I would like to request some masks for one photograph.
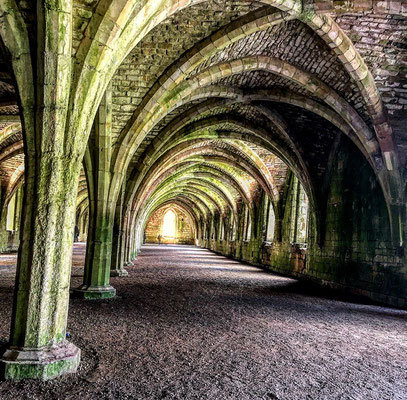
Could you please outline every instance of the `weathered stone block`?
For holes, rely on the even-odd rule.
[[[63,342],[53,346],[41,349],[15,348],[8,349],[3,355],[0,361],[0,374],[5,379],[21,380],[22,379],[32,379],[49,380],[68,373],[75,373],[80,361],[80,349],[71,343],[63,340]]]
[[[90,287],[83,286],[73,291],[73,297],[89,300],[108,299],[116,297],[116,289],[109,285],[106,286]]]

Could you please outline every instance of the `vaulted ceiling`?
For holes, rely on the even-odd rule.
[[[276,204],[281,196],[288,171],[292,170],[301,180],[313,204],[317,208],[324,180],[339,140],[350,140],[357,146],[380,180],[386,197],[389,191],[386,176],[387,171],[406,165],[407,139],[405,132],[407,100],[407,58],[400,50],[405,47],[407,19],[399,10],[385,9],[374,12],[333,2],[330,12],[322,16],[317,13],[325,10],[322,2],[304,1],[303,7],[314,7],[317,14],[288,12],[283,8],[268,6],[279,2],[232,0],[194,1],[167,17],[137,40],[113,75],[111,82],[112,98],[112,171],[118,171],[125,176],[125,208],[144,220],[156,208],[169,201],[177,202],[199,217],[205,217],[209,213],[234,211],[239,202],[250,204],[261,187]],[[23,164],[23,147],[16,93],[4,50],[0,66],[0,172],[3,186],[7,186],[13,174]],[[77,51],[93,16],[102,2],[77,0],[74,6],[73,52]],[[87,208],[85,176],[82,172],[78,193],[78,206]],[[396,149],[398,161],[385,156],[391,141]],[[30,4],[21,3],[27,20],[30,25]]]

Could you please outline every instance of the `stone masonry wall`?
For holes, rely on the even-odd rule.
[[[348,140],[342,140],[331,170],[331,183],[326,204],[326,218],[322,222],[326,227],[326,232],[320,244],[316,233],[315,219],[309,218],[309,236],[307,245],[292,242],[292,217],[291,210],[293,199],[293,182],[288,179],[288,190],[281,227],[281,241],[266,243],[263,237],[254,237],[249,241],[244,241],[241,234],[236,235],[237,241],[207,240],[199,244],[222,254],[266,268],[280,273],[363,296],[382,303],[397,307],[407,308],[407,263],[404,254],[406,249],[401,249],[394,246],[391,240],[387,209],[381,190],[371,168],[358,151]],[[262,212],[258,212],[254,223],[258,232],[264,231],[264,217]],[[239,230],[244,229],[240,223]]]
[[[146,243],[158,243],[158,234],[162,235],[163,221],[166,212],[171,209],[177,215],[176,234],[176,238],[174,239],[162,237],[161,243],[170,244],[194,244],[193,231],[186,214],[178,207],[162,207],[154,212],[147,223],[145,231],[146,237]]]
[[[387,109],[396,140],[402,164],[406,165],[407,143],[407,138],[405,134],[407,122],[407,61],[404,50],[407,46],[407,19],[400,15],[368,14],[343,14],[334,19],[351,39],[372,73],[384,104]]]

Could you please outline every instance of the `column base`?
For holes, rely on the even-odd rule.
[[[99,299],[108,299],[112,298],[116,296],[116,289],[109,285],[104,286],[82,286],[76,289],[74,289],[73,293],[74,297],[88,300]]]
[[[114,269],[110,271],[110,276],[113,277],[127,277],[129,272],[124,269]]]
[[[75,373],[80,362],[80,349],[70,342],[65,341],[57,345],[40,349],[18,348],[10,347],[2,356],[0,360],[0,374],[4,379],[9,380],[36,379],[45,380],[52,379],[65,374],[71,373]]]

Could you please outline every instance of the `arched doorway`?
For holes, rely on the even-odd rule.
[[[165,214],[163,218],[162,235],[164,239],[169,240],[175,241],[176,237],[177,230],[176,227],[177,217],[173,210],[169,209]]]

